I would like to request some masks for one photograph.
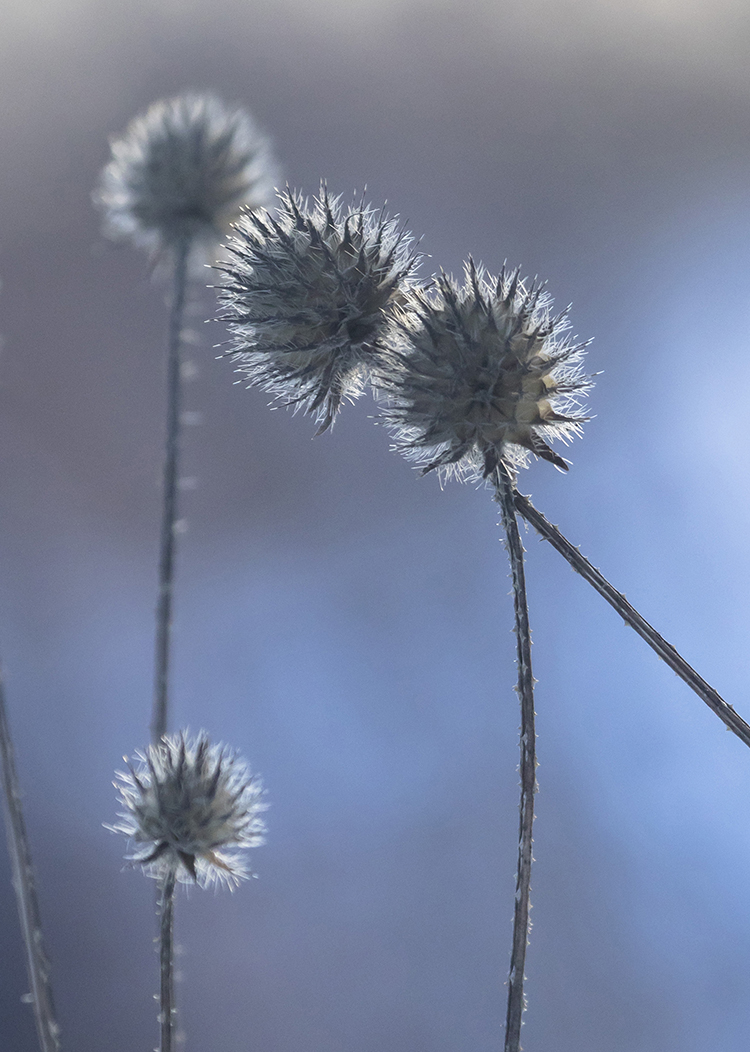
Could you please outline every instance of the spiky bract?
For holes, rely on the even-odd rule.
[[[118,772],[115,784],[124,810],[118,814],[123,821],[109,828],[127,835],[136,846],[128,860],[143,867],[148,875],[160,878],[172,866],[182,882],[196,882],[203,886],[213,883],[233,886],[248,875],[243,859],[225,850],[250,848],[263,844],[265,827],[261,814],[266,808],[260,778],[252,775],[247,765],[220,745],[212,745],[204,731],[191,740],[186,732],[180,732],[136,754],[138,768],[128,763],[128,773]]]
[[[434,294],[413,290],[398,320],[390,364],[381,381],[393,400],[384,415],[395,436],[397,449],[424,466],[423,474],[437,468],[442,475],[463,478],[487,478],[501,461],[511,470],[527,464],[529,451],[567,471],[567,463],[547,443],[557,438],[566,441],[579,434],[584,417],[578,400],[591,386],[580,365],[584,345],[570,338],[567,310],[553,317],[550,298],[538,282],[524,283],[516,271],[503,270],[495,280],[469,260],[463,287],[443,273],[437,278]]]
[[[313,414],[321,432],[330,427],[344,399],[352,400],[361,395],[382,350],[383,335],[394,307],[402,302],[420,258],[410,249],[411,238],[393,218],[367,207],[362,200],[345,206],[324,187],[311,204],[289,189],[281,194],[277,218],[266,212],[244,213],[227,245],[232,261],[218,266],[228,277],[219,294],[223,316],[234,338],[230,354],[251,386],[261,386],[283,403]]]
[[[219,243],[242,206],[255,209],[271,201],[277,174],[268,143],[244,109],[228,107],[214,95],[189,93],[157,102],[130,123],[123,136],[111,142],[112,159],[104,169],[93,200],[103,213],[107,236],[127,239],[157,256],[181,243],[200,244],[206,253]]]

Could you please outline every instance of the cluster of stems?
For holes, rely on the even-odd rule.
[[[536,773],[536,738],[530,626],[525,583],[524,552],[517,520],[519,514],[583,577],[746,745],[750,746],[750,726],[681,656],[527,498],[518,491],[515,479],[502,459],[493,466],[489,476],[501,514],[513,588],[517,662],[517,691],[521,709],[519,843],[504,1052],[519,1052],[525,1002],[524,989],[526,951],[528,943]],[[181,349],[192,240],[184,236],[172,247],[173,269],[167,345],[167,395],[166,434],[156,613],[154,691],[151,730],[152,743],[157,746],[167,733],[169,724],[169,699],[181,413]],[[60,1040],[42,935],[37,896],[6,709],[3,683],[0,675],[0,756],[8,841],[31,986],[31,995],[41,1052],[60,1052]],[[175,864],[166,865],[158,886],[160,977],[160,1052],[174,1052],[177,1019],[174,992],[174,904],[177,873]]]
[[[506,1027],[504,1052],[519,1052],[522,1018],[525,1007],[524,991],[526,950],[528,945],[534,802],[536,782],[535,720],[531,658],[531,641],[524,572],[523,548],[519,534],[516,513],[520,514],[613,608],[724,723],[741,740],[750,747],[750,726],[639,613],[580,552],[518,489],[502,464],[494,474],[495,498],[501,509],[512,578],[517,645],[518,691],[521,706],[519,840],[515,904],[507,1002]]]

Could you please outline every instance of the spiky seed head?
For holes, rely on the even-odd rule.
[[[277,217],[267,212],[244,212],[227,244],[231,262],[216,265],[226,276],[220,291],[221,314],[234,338],[228,353],[250,386],[259,386],[273,394],[282,404],[311,413],[319,424],[318,434],[330,427],[343,401],[360,397],[381,352],[384,334],[394,307],[403,302],[420,258],[410,248],[412,237],[382,210],[374,211],[361,200],[346,206],[323,186],[312,204],[287,188],[281,195]]]
[[[442,475],[468,479],[487,478],[501,462],[512,471],[527,464],[529,452],[567,471],[567,462],[547,444],[556,439],[566,441],[580,433],[584,417],[579,400],[592,384],[582,371],[581,360],[585,345],[570,337],[566,310],[554,317],[550,298],[540,283],[521,281],[518,270],[503,269],[498,278],[490,277],[470,259],[465,269],[465,283],[461,286],[445,273],[437,277],[433,291],[412,290],[398,317],[387,367],[379,382],[392,398],[384,413],[400,451],[423,466],[422,474],[437,469]]]
[[[123,821],[107,827],[128,837],[135,848],[126,858],[149,875],[160,879],[169,868],[174,868],[180,881],[187,883],[236,885],[249,874],[243,860],[232,850],[256,847],[264,842],[265,825],[260,815],[266,808],[261,780],[251,773],[247,765],[221,745],[212,745],[204,731],[192,738],[185,731],[163,738],[160,743],[135,754],[136,764],[128,763],[128,772],[118,772],[115,784],[123,810],[117,814]]]
[[[228,106],[211,94],[188,93],[156,103],[130,123],[122,137],[111,141],[112,158],[103,170],[93,201],[104,215],[104,231],[110,237],[129,240],[157,257],[185,242],[208,253],[219,243],[242,206],[253,209],[271,202],[278,175],[268,142],[245,110]]]

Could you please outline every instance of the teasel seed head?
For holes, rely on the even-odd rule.
[[[394,436],[396,449],[423,466],[422,474],[437,469],[442,476],[486,480],[501,462],[512,472],[528,463],[530,452],[566,471],[569,465],[548,443],[558,439],[566,442],[580,434],[585,417],[579,400],[591,388],[591,378],[583,374],[581,360],[586,345],[570,337],[567,310],[553,316],[552,301],[541,283],[521,281],[519,271],[505,269],[494,279],[469,259],[462,286],[442,272],[432,290],[411,290],[397,319],[387,365],[378,382],[391,399],[383,415]]]
[[[112,158],[103,170],[93,201],[103,214],[105,233],[112,238],[129,240],[159,259],[183,242],[202,249],[204,259],[219,244],[242,207],[253,209],[271,202],[278,175],[268,142],[246,111],[228,106],[211,94],[188,93],[156,102],[131,122],[122,136],[111,141]]]
[[[212,745],[204,731],[192,738],[184,731],[165,738],[136,755],[137,765],[128,763],[128,772],[117,772],[116,786],[123,810],[117,815],[122,821],[107,828],[126,835],[135,848],[126,858],[154,878],[161,878],[169,868],[174,868],[180,881],[205,886],[214,883],[233,887],[249,875],[246,866],[235,850],[255,847],[264,843],[265,824],[260,816],[267,806],[263,801],[264,792],[260,778],[251,774],[247,765],[221,745]]]
[[[281,195],[277,214],[244,211],[227,245],[231,262],[216,265],[226,276],[220,291],[221,315],[233,337],[228,354],[250,386],[261,386],[282,403],[314,415],[321,433],[330,427],[344,400],[355,400],[364,390],[383,348],[384,335],[394,308],[404,302],[420,258],[411,248],[412,237],[391,217],[356,200],[346,207],[323,186],[312,204],[288,188]]]

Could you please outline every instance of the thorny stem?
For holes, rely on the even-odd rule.
[[[26,956],[34,1013],[41,1052],[60,1052],[60,1027],[57,1022],[49,974],[49,965],[43,943],[39,909],[29,844],[21,806],[20,789],[15,762],[14,752],[6,710],[3,680],[0,671],[0,754],[2,758],[2,781],[6,818],[7,837],[13,872],[13,881]]]
[[[514,485],[505,467],[500,464],[492,477],[496,488],[495,499],[501,508],[513,585],[518,676],[517,690],[521,708],[520,760],[521,793],[519,811],[519,842],[512,947],[509,978],[504,1052],[519,1052],[521,1028],[525,1002],[523,989],[526,951],[528,945],[534,806],[536,787],[535,721],[531,655],[531,639],[525,583],[523,550],[514,508]]]
[[[162,880],[159,905],[160,921],[160,1052],[173,1052],[173,1044],[176,1026],[176,1011],[174,999],[174,897],[176,877],[176,868],[172,865],[167,870]]]
[[[153,712],[151,727],[152,740],[156,745],[167,732],[169,673],[171,641],[177,495],[181,388],[180,381],[180,351],[187,282],[187,265],[190,248],[190,241],[182,240],[176,248],[172,299],[169,321],[167,371],[167,419],[159,566],[159,587],[156,611],[155,672]]]
[[[648,644],[656,653],[712,710],[737,737],[750,747],[750,726],[685,660],[671,644],[667,642],[579,551],[563,535],[558,528],[547,520],[531,503],[528,498],[516,491],[512,494],[516,510],[567,560],[574,570],[592,585],[617,612]]]

